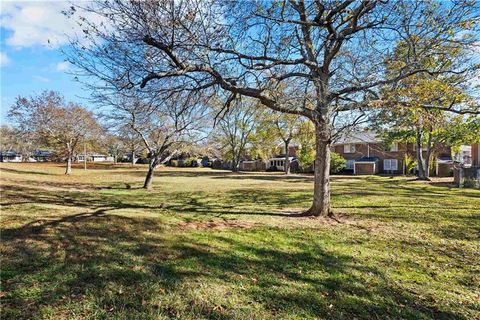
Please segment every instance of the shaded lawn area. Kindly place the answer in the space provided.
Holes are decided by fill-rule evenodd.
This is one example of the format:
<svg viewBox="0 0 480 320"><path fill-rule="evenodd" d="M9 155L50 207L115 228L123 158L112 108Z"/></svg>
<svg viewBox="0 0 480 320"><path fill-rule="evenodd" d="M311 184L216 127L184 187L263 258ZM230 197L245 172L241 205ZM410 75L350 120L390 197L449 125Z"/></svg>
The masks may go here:
<svg viewBox="0 0 480 320"><path fill-rule="evenodd" d="M277 173L238 174L204 169L160 169L154 183L154 191L140 190L146 167L97 166L87 171L76 169L72 176L63 176L63 167L53 164L1 164L2 200L1 239L2 319L356 319L480 319L480 262L480 191L408 181L402 177L333 177L333 206L342 217L338 221L327 219L295 218L288 215L309 207L312 189L312 177L297 175L286 177Z"/></svg>

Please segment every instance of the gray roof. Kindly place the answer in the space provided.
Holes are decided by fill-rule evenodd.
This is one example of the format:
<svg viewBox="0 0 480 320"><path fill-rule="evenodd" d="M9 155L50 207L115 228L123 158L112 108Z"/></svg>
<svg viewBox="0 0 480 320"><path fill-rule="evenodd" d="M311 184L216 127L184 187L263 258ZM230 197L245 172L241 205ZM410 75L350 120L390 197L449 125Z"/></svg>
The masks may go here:
<svg viewBox="0 0 480 320"><path fill-rule="evenodd" d="M333 143L333 145L350 144L374 143L381 143L382 139L373 131L364 131L360 132L352 132L340 135Z"/></svg>

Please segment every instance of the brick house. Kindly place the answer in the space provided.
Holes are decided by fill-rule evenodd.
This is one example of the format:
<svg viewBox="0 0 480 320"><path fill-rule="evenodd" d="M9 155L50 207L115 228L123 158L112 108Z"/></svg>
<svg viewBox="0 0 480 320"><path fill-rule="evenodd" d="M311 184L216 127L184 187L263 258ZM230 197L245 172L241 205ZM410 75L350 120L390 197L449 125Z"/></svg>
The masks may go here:
<svg viewBox="0 0 480 320"><path fill-rule="evenodd" d="M365 174L386 173L399 174L404 172L404 159L406 153L413 154L413 144L403 143L395 143L390 146L386 146L381 139L377 136L375 132L368 131L352 133L341 137L332 145L332 151L337 153L347 160L346 169L353 171L354 174Z"/></svg>
<svg viewBox="0 0 480 320"><path fill-rule="evenodd" d="M473 144L471 147L471 158L472 166L480 167L480 144Z"/></svg>
<svg viewBox="0 0 480 320"><path fill-rule="evenodd" d="M356 174L375 174L379 173L396 174L405 174L405 166L404 161L407 154L415 157L416 150L413 143L400 142L386 145L376 133L372 131L364 131L344 135L332 144L332 151L337 153L347 160L346 169ZM453 160L451 156L451 147L442 146L434 149L432 153L438 161L431 166L435 169L436 176L446 176L451 175L453 164Z"/></svg>

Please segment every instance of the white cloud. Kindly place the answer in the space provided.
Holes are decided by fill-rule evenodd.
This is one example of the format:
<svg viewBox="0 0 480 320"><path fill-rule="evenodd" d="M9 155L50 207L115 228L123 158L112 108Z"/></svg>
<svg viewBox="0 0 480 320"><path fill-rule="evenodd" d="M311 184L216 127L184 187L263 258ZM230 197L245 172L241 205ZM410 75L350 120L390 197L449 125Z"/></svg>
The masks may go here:
<svg viewBox="0 0 480 320"><path fill-rule="evenodd" d="M0 55L0 66L2 66L2 67L9 64L11 61L7 54L3 52L1 52Z"/></svg>
<svg viewBox="0 0 480 320"><path fill-rule="evenodd" d="M65 71L69 69L70 65L71 64L67 61L63 61L65 62L60 62L56 64L56 67L55 67L57 71Z"/></svg>
<svg viewBox="0 0 480 320"><path fill-rule="evenodd" d="M71 3L64 1L50 1L46 2L42 1L28 2L2 2L2 12L0 16L0 25L12 33L4 40L7 45L18 48L30 47L39 45L54 48L67 44L71 38L80 33L81 29L76 23L74 19L69 19L62 14L62 10L67 10L71 7ZM101 18L93 14L82 14L90 20L99 22Z"/></svg>
<svg viewBox="0 0 480 320"><path fill-rule="evenodd" d="M50 82L50 79L47 78L42 76L35 75L34 77L33 75L33 78L39 81L44 82Z"/></svg>

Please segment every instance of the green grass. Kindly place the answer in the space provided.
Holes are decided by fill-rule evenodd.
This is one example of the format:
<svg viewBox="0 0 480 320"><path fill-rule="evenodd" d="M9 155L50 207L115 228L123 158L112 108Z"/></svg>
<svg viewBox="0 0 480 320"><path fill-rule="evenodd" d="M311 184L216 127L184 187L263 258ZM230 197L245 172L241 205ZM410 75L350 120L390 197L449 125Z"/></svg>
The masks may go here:
<svg viewBox="0 0 480 320"><path fill-rule="evenodd" d="M458 189L439 183L426 184L401 178L334 176L332 202L340 220L301 218L289 216L309 206L312 190L312 177L296 175L286 177L278 173L239 174L203 169L160 169L154 181L154 191L140 190L146 168L98 166L87 171L76 168L72 176L64 176L62 166L51 164L1 164L2 197L1 236L2 319L370 319L480 319L480 190Z"/></svg>

